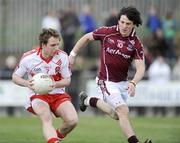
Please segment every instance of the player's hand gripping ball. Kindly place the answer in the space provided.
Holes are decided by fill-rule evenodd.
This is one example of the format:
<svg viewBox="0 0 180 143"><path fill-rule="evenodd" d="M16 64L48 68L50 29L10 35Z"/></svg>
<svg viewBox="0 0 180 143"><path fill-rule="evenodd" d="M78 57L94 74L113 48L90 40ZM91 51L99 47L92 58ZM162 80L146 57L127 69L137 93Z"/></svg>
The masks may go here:
<svg viewBox="0 0 180 143"><path fill-rule="evenodd" d="M54 81L50 76L50 75L43 73L39 73L35 75L32 77L32 83L33 83L32 87L34 88L34 92L38 94L46 94L53 90L53 85Z"/></svg>

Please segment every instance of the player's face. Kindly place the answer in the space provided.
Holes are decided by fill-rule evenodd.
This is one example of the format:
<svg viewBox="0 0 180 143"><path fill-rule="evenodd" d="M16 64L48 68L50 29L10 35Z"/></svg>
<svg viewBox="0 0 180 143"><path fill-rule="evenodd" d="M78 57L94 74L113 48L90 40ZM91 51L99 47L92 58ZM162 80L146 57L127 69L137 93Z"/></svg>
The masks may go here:
<svg viewBox="0 0 180 143"><path fill-rule="evenodd" d="M42 46L42 53L44 57L49 58L47 57L52 57L56 52L59 48L59 46L60 42L58 38L53 37L49 38L49 39L47 44Z"/></svg>
<svg viewBox="0 0 180 143"><path fill-rule="evenodd" d="M132 21L128 19L126 15L122 15L118 21L118 24L120 32L123 37L125 37L129 36L135 26Z"/></svg>

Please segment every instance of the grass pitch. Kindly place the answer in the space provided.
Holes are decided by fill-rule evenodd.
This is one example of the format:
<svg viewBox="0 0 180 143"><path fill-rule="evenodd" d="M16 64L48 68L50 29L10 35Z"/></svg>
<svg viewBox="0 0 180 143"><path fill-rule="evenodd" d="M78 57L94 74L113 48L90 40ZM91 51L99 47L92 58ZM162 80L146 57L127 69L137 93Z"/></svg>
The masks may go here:
<svg viewBox="0 0 180 143"><path fill-rule="evenodd" d="M78 125L72 133L68 135L68 137L62 143L127 143L127 140L122 133L117 122L105 116L80 116ZM143 141L147 138L151 138L153 143L180 143L180 118L174 118L170 117L168 118L163 117L161 118L156 117L152 118L136 117L132 117L131 121L139 139ZM46 143L43 137L41 127L41 123L37 117L26 116L28 117L14 117L10 118L6 117L0 117L0 143ZM59 119L55 119L54 124L57 128L61 121Z"/></svg>

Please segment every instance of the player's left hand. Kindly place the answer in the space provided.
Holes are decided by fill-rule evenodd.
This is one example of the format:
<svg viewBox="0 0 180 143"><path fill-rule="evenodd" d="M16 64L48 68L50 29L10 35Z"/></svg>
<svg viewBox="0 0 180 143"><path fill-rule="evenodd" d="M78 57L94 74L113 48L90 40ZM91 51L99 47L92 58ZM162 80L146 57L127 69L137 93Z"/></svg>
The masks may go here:
<svg viewBox="0 0 180 143"><path fill-rule="evenodd" d="M50 89L49 92L56 88L56 83L54 79L52 77L53 83L54 84L50 85Z"/></svg>
<svg viewBox="0 0 180 143"><path fill-rule="evenodd" d="M129 83L127 89L129 95L133 97L135 94L135 86L131 83Z"/></svg>

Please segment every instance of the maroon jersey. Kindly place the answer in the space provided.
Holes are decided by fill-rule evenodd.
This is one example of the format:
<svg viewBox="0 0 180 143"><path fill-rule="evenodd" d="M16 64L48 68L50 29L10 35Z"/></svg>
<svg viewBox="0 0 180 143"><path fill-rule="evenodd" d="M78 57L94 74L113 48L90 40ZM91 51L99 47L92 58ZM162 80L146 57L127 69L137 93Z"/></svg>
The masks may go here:
<svg viewBox="0 0 180 143"><path fill-rule="evenodd" d="M133 59L143 59L144 57L143 47L140 41L136 35L134 34L129 35L131 36L126 37L122 37L117 26L113 26L111 27L101 27L93 31L93 38L96 40L100 40L101 42L101 49L100 56L101 64L98 77L103 80L106 80L115 82L126 81L129 67L130 66Z"/></svg>

